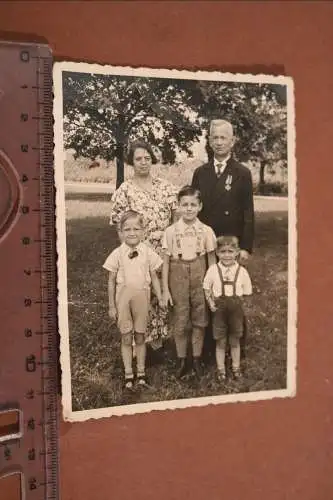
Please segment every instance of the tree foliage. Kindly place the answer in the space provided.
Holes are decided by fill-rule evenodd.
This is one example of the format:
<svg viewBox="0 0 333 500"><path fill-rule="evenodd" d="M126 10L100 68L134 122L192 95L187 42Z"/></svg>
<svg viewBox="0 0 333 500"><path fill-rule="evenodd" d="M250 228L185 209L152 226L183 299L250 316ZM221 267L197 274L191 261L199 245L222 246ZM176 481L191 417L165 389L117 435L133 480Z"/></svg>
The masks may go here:
<svg viewBox="0 0 333 500"><path fill-rule="evenodd" d="M287 132L286 107L283 101L283 93L271 85L261 85L248 83L220 82L200 82L204 103L202 109L208 120L215 117L223 117L232 123L238 140L235 146L235 154L242 160L256 159L265 160L286 159L286 142Z"/></svg>
<svg viewBox="0 0 333 500"><path fill-rule="evenodd" d="M174 163L178 151L184 151L191 157L191 147L195 141L199 140L204 127L212 117L222 117L231 121L234 126L237 137L235 153L240 161L257 160L261 165L261 180L264 184L264 172L277 162L286 165L287 155L287 132L286 87L277 85L231 82L183 80L76 73L64 73L63 78L65 144L67 148L74 148L76 156L83 156L94 159L98 156L108 161L117 158L117 184L122 183L125 150L129 142L137 138L143 138L161 150L163 163ZM208 145L207 152L211 153Z"/></svg>
<svg viewBox="0 0 333 500"><path fill-rule="evenodd" d="M233 123L237 139L234 152L240 161L254 160L260 163L260 175L259 190L264 191L265 173L267 169L273 170L274 166L278 163L283 167L287 167L287 121L286 98L286 87L280 85L258 84L234 82L210 82L204 81L199 83L203 98L202 112L206 117L207 124L212 117L223 117ZM213 154L207 142L207 148L208 158Z"/></svg>
<svg viewBox="0 0 333 500"><path fill-rule="evenodd" d="M125 148L132 139L143 138L161 150L163 161L171 163L175 161L177 148L191 155L190 146L202 134L195 106L197 97L200 93L195 86L181 80L123 77L104 75L76 74L64 74L64 121L65 143L67 148L74 148L76 156L83 156L94 159L98 156L108 161L117 158L119 184L123 179L123 168Z"/></svg>

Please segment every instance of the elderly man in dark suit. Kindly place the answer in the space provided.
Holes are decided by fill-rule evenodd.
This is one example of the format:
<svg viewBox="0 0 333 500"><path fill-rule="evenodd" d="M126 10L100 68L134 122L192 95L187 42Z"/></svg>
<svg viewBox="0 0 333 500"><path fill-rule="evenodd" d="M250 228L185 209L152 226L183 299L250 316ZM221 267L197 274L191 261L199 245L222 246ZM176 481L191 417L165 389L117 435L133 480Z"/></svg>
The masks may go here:
<svg viewBox="0 0 333 500"><path fill-rule="evenodd" d="M228 121L216 119L211 121L209 129L209 145L214 155L207 163L197 168L193 173L192 186L200 190L204 207L199 215L200 220L213 228L216 236L225 235L233 235L239 237L240 253L240 258L243 263L247 260L253 249L254 229L254 219L253 190L251 173L249 169L235 160L232 156L232 151L235 141L232 125Z"/></svg>
<svg viewBox="0 0 333 500"><path fill-rule="evenodd" d="M216 235L233 235L238 237L240 249L240 262L244 265L252 252L254 236L254 216L253 189L251 173L249 169L235 160L232 156L232 152L235 142L235 138L232 125L228 121L220 119L210 121L208 139L209 146L213 154L207 163L197 168L193 173L192 185L201 192L203 208L198 216L201 221L212 227ZM213 341L209 327L205 340L204 357L208 357L212 352ZM245 322L244 328L243 349L247 329Z"/></svg>

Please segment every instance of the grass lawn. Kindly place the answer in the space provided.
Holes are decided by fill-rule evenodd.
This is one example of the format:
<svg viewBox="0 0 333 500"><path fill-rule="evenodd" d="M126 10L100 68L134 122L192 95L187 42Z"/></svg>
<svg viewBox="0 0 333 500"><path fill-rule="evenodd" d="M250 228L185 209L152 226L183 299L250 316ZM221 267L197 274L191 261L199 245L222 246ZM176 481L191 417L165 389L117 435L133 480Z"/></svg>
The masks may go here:
<svg viewBox="0 0 333 500"><path fill-rule="evenodd" d="M154 390L129 396L122 391L123 372L120 350L120 340L115 328L110 326L108 315L107 284L107 274L101 267L107 255L118 243L114 229L109 226L108 219L109 201L76 199L66 201L67 220L68 285L71 366L73 411L101 408L137 402L155 401L266 390L282 389L286 387L287 355L287 255L288 226L286 213L276 212L258 213L256 219L256 249L249 266L254 286L253 307L248 317L249 331L245 358L243 362L245 377L241 382L229 381L221 387L216 384L214 364L206 368L205 375L199 384L191 375L184 381L178 382L173 375L175 366L174 350L172 340L167 344L168 360L165 364L148 367L147 373Z"/></svg>

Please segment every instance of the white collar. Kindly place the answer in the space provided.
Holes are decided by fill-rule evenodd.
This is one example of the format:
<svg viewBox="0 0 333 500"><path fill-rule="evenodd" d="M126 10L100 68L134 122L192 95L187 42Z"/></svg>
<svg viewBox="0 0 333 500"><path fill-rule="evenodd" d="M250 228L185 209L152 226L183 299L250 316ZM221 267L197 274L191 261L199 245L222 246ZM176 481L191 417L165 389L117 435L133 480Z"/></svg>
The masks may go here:
<svg viewBox="0 0 333 500"><path fill-rule="evenodd" d="M188 229L192 229L193 228L196 232L201 228L202 224L198 218L196 218L195 222L191 224L187 224L184 222L182 217L180 217L180 219L175 223L178 225L178 229L183 233L187 231Z"/></svg>
<svg viewBox="0 0 333 500"><path fill-rule="evenodd" d="M141 242L139 242L137 246L133 247L131 247L124 242L121 245L122 248L125 254L129 254L131 252L135 250L140 251L138 250L142 249L143 243Z"/></svg>
<svg viewBox="0 0 333 500"><path fill-rule="evenodd" d="M216 169L217 167L217 165L223 165L221 166L225 167L227 163L231 156L231 154L230 154L223 160L221 161L217 160L214 156L214 165Z"/></svg>
<svg viewBox="0 0 333 500"><path fill-rule="evenodd" d="M225 266L220 262L218 262L218 264L223 271L234 271L236 268L237 270L238 264L239 266L238 262L236 262L232 265L230 266Z"/></svg>

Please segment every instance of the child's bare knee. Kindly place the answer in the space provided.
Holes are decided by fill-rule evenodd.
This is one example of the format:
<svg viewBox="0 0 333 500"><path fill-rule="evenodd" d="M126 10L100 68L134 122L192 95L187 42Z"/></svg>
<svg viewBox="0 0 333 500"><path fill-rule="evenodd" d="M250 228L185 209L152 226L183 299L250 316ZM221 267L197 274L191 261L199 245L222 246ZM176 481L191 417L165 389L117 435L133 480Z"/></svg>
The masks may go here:
<svg viewBox="0 0 333 500"><path fill-rule="evenodd" d="M216 340L216 346L220 349L221 349L225 350L226 346L226 338L221 338Z"/></svg>
<svg viewBox="0 0 333 500"><path fill-rule="evenodd" d="M134 334L135 342L138 345L140 345L144 344L145 340L145 336L144 333L136 333Z"/></svg>
<svg viewBox="0 0 333 500"><path fill-rule="evenodd" d="M240 346L240 338L236 337L230 337L229 341L231 349L232 348L236 348Z"/></svg>
<svg viewBox="0 0 333 500"><path fill-rule="evenodd" d="M132 333L122 334L121 340L122 344L128 346L128 345L132 345L132 341L133 337Z"/></svg>

